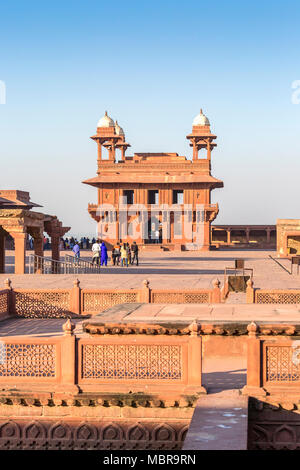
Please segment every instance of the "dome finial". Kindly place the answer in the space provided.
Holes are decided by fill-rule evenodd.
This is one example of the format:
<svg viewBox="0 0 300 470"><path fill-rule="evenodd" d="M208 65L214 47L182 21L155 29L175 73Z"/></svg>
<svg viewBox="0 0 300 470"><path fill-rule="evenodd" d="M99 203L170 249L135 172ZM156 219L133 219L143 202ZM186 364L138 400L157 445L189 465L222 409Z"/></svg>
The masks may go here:
<svg viewBox="0 0 300 470"><path fill-rule="evenodd" d="M193 122L193 126L210 126L210 123L208 119L203 113L202 108L201 107L199 115L195 117Z"/></svg>
<svg viewBox="0 0 300 470"><path fill-rule="evenodd" d="M114 122L108 115L107 111L105 111L105 115L98 121L97 127L114 127Z"/></svg>
<svg viewBox="0 0 300 470"><path fill-rule="evenodd" d="M116 119L115 124L115 131L117 135L119 135L124 136L124 132L122 128L119 125Z"/></svg>

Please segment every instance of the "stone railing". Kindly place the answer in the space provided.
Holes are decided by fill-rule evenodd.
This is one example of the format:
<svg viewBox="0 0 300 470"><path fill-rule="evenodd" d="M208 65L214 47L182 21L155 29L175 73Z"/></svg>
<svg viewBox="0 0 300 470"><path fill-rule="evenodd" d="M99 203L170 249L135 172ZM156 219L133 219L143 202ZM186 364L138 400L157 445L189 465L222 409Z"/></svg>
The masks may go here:
<svg viewBox="0 0 300 470"><path fill-rule="evenodd" d="M300 289L261 289L253 288L253 282L250 278L247 282L246 294L247 303L266 304L300 304Z"/></svg>
<svg viewBox="0 0 300 470"><path fill-rule="evenodd" d="M115 305L126 303L220 303L221 299L220 281L215 280L212 289L169 290L151 289L147 280L143 282L142 288L138 289L81 289L79 280L75 280L72 289L13 289L10 280L6 280L5 283L6 290L0 291L0 319L2 314L8 314L31 318L67 318L74 315L87 315L99 313Z"/></svg>
<svg viewBox="0 0 300 470"><path fill-rule="evenodd" d="M84 314L93 314L98 313L118 304L127 303L169 303L173 304L180 303L221 303L221 297L220 282L216 279L213 283L213 289L151 289L147 280L143 281L142 289L81 289L81 312Z"/></svg>
<svg viewBox="0 0 300 470"><path fill-rule="evenodd" d="M2 314L11 315L29 318L67 318L74 315L78 316L80 313L80 294L79 281L75 280L72 289L19 289L12 288L11 282L8 278L5 282L5 290L0 291L0 319Z"/></svg>
<svg viewBox="0 0 300 470"><path fill-rule="evenodd" d="M245 393L255 396L263 396L275 394L299 394L300 390L300 331L297 325L288 324L258 325L253 322L246 328L248 329L247 377L247 384L244 388Z"/></svg>
<svg viewBox="0 0 300 470"><path fill-rule="evenodd" d="M1 389L23 390L27 388L39 390L77 394L83 392L120 393L139 392L161 394L165 393L166 399L170 394L179 396L183 393L205 393L201 380L201 339L198 326L195 322L176 334L155 334L154 325L145 325L145 332L141 334L140 325L131 324L131 329L137 329L136 334L113 334L75 337L74 332L75 325L69 320L63 325L64 335L46 338L18 337L2 337L0 345L0 383Z"/></svg>

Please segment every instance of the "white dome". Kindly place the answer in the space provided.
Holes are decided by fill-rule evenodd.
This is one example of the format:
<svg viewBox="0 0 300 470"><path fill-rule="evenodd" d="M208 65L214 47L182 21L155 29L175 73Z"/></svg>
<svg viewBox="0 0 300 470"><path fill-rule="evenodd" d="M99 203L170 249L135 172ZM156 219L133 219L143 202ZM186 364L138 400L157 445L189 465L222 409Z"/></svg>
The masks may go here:
<svg viewBox="0 0 300 470"><path fill-rule="evenodd" d="M119 125L117 121L116 120L115 129L116 135L124 136L124 132L122 128Z"/></svg>
<svg viewBox="0 0 300 470"><path fill-rule="evenodd" d="M107 111L106 111L104 116L98 121L97 127L114 127L114 121L108 116Z"/></svg>
<svg viewBox="0 0 300 470"><path fill-rule="evenodd" d="M203 114L202 109L200 110L200 114L195 117L193 122L193 126L209 126L210 124L210 123L207 117Z"/></svg>

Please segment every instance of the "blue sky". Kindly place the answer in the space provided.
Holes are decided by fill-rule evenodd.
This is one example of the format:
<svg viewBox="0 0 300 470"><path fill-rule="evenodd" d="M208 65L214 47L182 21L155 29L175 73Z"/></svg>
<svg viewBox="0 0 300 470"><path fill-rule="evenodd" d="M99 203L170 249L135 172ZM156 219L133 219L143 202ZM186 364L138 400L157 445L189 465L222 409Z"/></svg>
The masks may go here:
<svg viewBox="0 0 300 470"><path fill-rule="evenodd" d="M201 107L210 119L212 130L218 137L218 147L213 151L212 174L224 181L224 188L213 191L213 202L219 202L220 212L215 224L245 224L276 223L276 218L300 218L299 198L300 150L300 106L292 103L292 82L300 79L300 4L296 1L219 1L120 1L108 2L92 1L13 2L0 5L0 79L6 83L6 104L0 104L0 187L6 189L17 188L30 191L32 200L43 205L45 212L58 215L74 234L94 232L95 227L87 212L87 202L96 202L96 190L80 183L96 174L97 145L88 137L95 133L97 122L105 111L123 127L132 146L127 153L168 151L191 156L191 150L185 137L191 130L193 119Z"/></svg>

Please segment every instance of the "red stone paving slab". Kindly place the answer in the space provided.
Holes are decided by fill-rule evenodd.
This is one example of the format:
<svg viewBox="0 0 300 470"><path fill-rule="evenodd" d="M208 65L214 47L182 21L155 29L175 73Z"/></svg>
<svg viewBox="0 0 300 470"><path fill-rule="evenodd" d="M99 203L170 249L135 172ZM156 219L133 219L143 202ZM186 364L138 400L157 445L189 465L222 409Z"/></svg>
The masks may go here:
<svg viewBox="0 0 300 470"><path fill-rule="evenodd" d="M24 335L33 336L60 336L64 334L62 326L66 321L66 319L40 319L16 318L12 318L0 322L0 337L7 336L20 336ZM73 320L72 318L72 322L76 325L75 331L76 334L80 334L82 330L81 324L82 320Z"/></svg>
<svg viewBox="0 0 300 470"><path fill-rule="evenodd" d="M227 304L211 304L207 305L191 304L183 304L169 305L157 304L151 307L145 303L136 308L133 312L126 316L126 321L155 321L167 319L178 320L194 320L192 319L215 321L213 320L234 321L241 320L250 322L254 320L259 321L269 321L276 322L289 321L300 322L300 306L297 304L289 304L285 305L271 304L258 305L240 304L231 305Z"/></svg>

